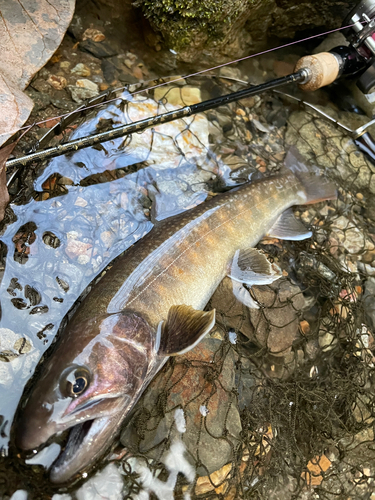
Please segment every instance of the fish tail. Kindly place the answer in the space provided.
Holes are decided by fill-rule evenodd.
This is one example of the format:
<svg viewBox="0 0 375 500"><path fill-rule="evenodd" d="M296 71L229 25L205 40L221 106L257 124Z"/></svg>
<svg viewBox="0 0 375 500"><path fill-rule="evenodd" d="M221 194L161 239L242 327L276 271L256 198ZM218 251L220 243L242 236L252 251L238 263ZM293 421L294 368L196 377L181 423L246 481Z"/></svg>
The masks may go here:
<svg viewBox="0 0 375 500"><path fill-rule="evenodd" d="M322 176L310 175L304 174L306 175L297 175L298 180L300 181L304 189L305 200L302 204L312 204L327 200L333 200L337 198L337 190L335 184Z"/></svg>
<svg viewBox="0 0 375 500"><path fill-rule="evenodd" d="M301 184L303 189L303 194L301 197L301 204L312 204L327 200L332 200L337 198L337 190L335 184L328 179L320 175L320 169L316 167L306 165L306 161L295 147L291 147L285 159L285 167L294 174Z"/></svg>

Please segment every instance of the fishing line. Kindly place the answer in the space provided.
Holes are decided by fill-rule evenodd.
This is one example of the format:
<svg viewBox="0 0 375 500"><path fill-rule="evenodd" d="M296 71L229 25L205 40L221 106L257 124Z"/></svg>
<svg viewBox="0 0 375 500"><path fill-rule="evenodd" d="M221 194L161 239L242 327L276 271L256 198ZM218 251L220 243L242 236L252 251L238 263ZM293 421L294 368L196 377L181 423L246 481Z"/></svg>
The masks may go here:
<svg viewBox="0 0 375 500"><path fill-rule="evenodd" d="M246 60L269 53L301 43L336 32L344 30L353 27L354 23L343 27L337 28L318 34L314 35L295 41L289 42L280 46L269 49L234 60L196 72L186 75L151 86L145 89L138 90L129 94L131 96L146 92L176 82L215 70ZM38 126L53 120L61 119L67 117L73 113L79 111L81 112L105 105L123 98L121 96L106 100L103 102L84 107L70 112L33 123L32 126ZM30 128L30 124L4 133L0 133L0 137L6 135L13 134L19 131ZM125 89L127 85L114 89L110 92L117 92Z"/></svg>

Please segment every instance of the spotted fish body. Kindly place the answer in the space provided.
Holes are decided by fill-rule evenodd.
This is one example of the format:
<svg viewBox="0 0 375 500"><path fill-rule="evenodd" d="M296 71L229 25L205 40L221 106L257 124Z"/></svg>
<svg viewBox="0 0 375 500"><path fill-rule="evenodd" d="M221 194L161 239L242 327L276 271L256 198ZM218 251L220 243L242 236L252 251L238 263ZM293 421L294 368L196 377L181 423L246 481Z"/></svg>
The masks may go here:
<svg viewBox="0 0 375 500"><path fill-rule="evenodd" d="M51 480L58 483L65 482L78 472L91 466L105 451L118 433L121 423L129 413L149 382L170 355L180 354L192 348L214 325L214 312L201 312L222 279L228 273L236 281L245 281L244 272L235 271L234 259L238 252L253 247L276 223L291 206L335 197L333 186L316 179L307 184L289 171L284 174L247 184L221 195L180 215L157 223L151 232L125 252L95 286L81 304L63 333L56 348L44 365L16 426L16 441L19 447L26 450L37 448L55 434L71 428L69 439L64 451L51 468Z"/></svg>
<svg viewBox="0 0 375 500"><path fill-rule="evenodd" d="M78 313L76 320L80 322L80 317L91 317L93 304L99 305L101 313L113 313L129 308L143 315L154 328L161 320L166 318L171 305L187 304L196 309L203 309L227 271L229 262L236 250L252 247L264 236L283 212L291 206L306 203L306 196L302 185L292 173L288 174L245 185L222 195L216 196L210 201L176 217L162 221L147 235L130 249L125 254L104 277L98 286L87 299L83 310Z"/></svg>

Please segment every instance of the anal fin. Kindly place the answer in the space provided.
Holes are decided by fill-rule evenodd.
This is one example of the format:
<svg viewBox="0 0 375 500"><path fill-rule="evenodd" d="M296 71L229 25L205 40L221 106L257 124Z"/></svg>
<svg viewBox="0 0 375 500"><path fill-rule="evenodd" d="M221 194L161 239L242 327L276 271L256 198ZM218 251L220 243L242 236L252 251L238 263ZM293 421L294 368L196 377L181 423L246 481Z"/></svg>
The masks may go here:
<svg viewBox="0 0 375 500"><path fill-rule="evenodd" d="M292 208L283 212L276 222L268 232L267 236L281 239L298 241L306 239L312 236L312 232L307 230L303 223L295 218Z"/></svg>
<svg viewBox="0 0 375 500"><path fill-rule="evenodd" d="M159 355L171 356L183 354L195 347L200 341L213 327L215 323L215 310L206 312L196 310L190 306L182 305L170 307L166 321L159 324L157 335L157 351Z"/></svg>
<svg viewBox="0 0 375 500"><path fill-rule="evenodd" d="M237 250L233 258L228 275L233 280L249 285L249 286L257 284L270 284L282 275L279 267L275 264L271 264L262 252L254 248L250 248L245 250Z"/></svg>

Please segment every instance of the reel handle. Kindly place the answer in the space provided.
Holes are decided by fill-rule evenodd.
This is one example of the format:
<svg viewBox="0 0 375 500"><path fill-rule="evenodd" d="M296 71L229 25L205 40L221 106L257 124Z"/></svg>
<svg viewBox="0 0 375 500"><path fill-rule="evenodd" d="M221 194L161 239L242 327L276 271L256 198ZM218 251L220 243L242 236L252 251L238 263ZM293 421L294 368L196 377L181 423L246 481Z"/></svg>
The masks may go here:
<svg viewBox="0 0 375 500"><path fill-rule="evenodd" d="M299 84L300 88L305 91L314 91L320 88L328 85L334 82L340 75L340 61L333 53L327 52L322 52L322 53L302 57L297 63L294 71L296 72L302 69L308 70L309 76L306 82Z"/></svg>

